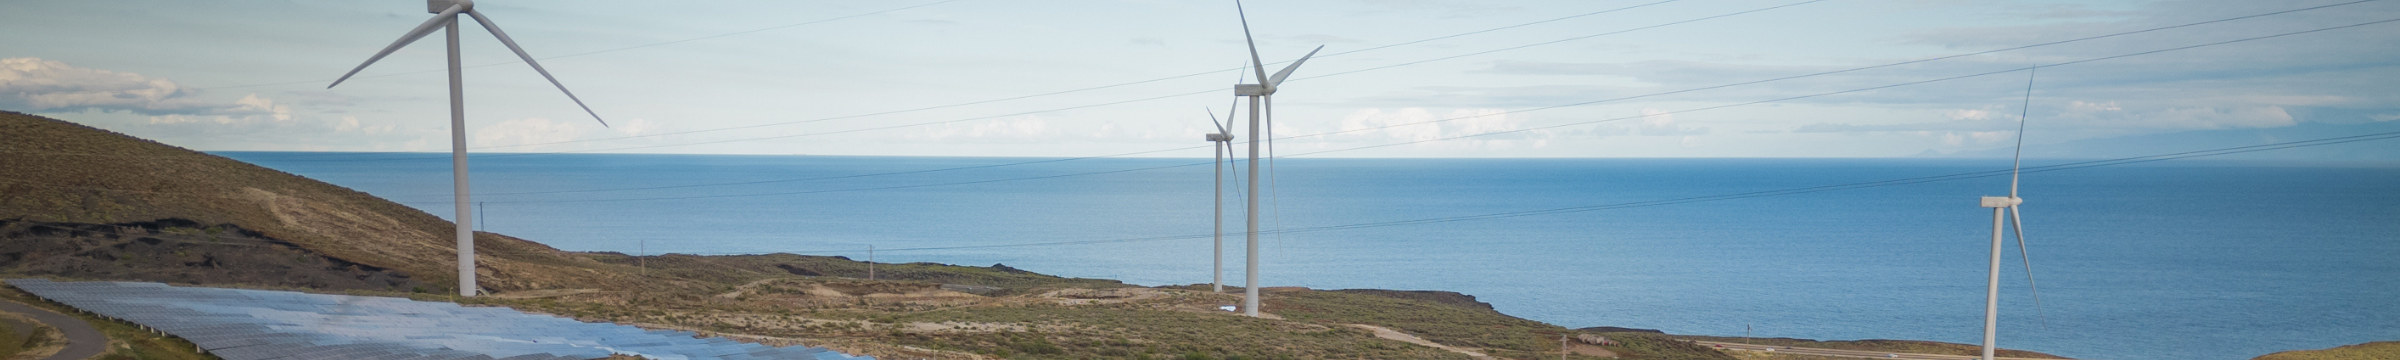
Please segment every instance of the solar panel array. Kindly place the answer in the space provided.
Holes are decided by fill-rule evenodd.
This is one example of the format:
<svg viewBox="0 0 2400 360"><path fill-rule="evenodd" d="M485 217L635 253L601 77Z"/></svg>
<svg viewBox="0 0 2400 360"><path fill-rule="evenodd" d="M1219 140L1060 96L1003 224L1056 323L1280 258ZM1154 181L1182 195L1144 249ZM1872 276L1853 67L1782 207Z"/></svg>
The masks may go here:
<svg viewBox="0 0 2400 360"><path fill-rule="evenodd" d="M587 323L554 316L530 314L499 307L463 307L453 303L423 302L400 298L311 294L294 292L171 286L159 283L127 282L55 282L44 279L11 279L8 284L44 298L107 317L138 324L189 340L212 354L230 360L265 359L590 359L619 354L658 359L867 359L813 347L774 347L720 338L698 338L696 332L652 330L606 323Z"/></svg>

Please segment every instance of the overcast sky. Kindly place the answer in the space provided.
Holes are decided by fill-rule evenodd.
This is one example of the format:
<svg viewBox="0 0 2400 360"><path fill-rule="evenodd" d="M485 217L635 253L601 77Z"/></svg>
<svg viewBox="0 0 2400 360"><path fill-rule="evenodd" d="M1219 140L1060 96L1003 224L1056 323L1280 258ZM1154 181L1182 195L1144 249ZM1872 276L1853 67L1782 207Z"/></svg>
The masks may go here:
<svg viewBox="0 0 2400 360"><path fill-rule="evenodd" d="M2033 79L2028 144L2216 129L2255 129L2400 121L2400 21L2107 59L2115 56L2399 19L2400 4L2389 1L2180 1L1632 0L1626 1L1260 0L1245 4L1268 70L1324 45L1277 93L1275 133L1284 153L1320 157L1875 157L1985 150L2007 146L2014 137L2031 64L2045 65ZM683 2L488 0L476 5L610 123L603 128L471 21L463 33L469 142L479 152L600 152L841 155L1091 156L1194 147L1141 155L1207 157L1208 108L1226 117L1247 56L1233 2L1124 0L701 1ZM430 16L418 1L16 1L0 7L0 109L40 114L202 150L447 151L449 130L439 33L388 57L336 89L325 85ZM1902 65L1765 82L1758 81L2328 5L2315 9Z"/></svg>

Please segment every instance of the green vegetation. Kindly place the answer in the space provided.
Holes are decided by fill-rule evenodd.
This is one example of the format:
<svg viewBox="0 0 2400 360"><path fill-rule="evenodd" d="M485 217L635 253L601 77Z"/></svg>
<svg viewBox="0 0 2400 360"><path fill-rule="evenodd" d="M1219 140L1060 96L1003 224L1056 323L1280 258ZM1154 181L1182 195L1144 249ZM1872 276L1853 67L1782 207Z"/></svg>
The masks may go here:
<svg viewBox="0 0 2400 360"><path fill-rule="evenodd" d="M133 324L97 318L54 303L49 302L12 287L0 287L0 298L65 314L90 324L112 341L107 351L94 359L104 360L210 360L218 357L198 353L194 344L171 336L163 336L143 329ZM27 348L38 346L30 344Z"/></svg>
<svg viewBox="0 0 2400 360"><path fill-rule="evenodd" d="M162 336L126 323L100 320L84 317L86 321L93 323L95 327L112 340L112 345L108 352L96 358L102 360L206 360L219 359L215 356L203 354L196 351L196 346L190 342L170 336Z"/></svg>
<svg viewBox="0 0 2400 360"><path fill-rule="evenodd" d="M1336 324L1247 318L1212 310L1218 304L1239 300L1235 295L1171 289L1140 288L1083 279L1061 279L1050 282L1007 282L1009 295L983 296L941 290L940 284L910 280L880 280L788 276L731 287L718 294L620 294L598 293L535 299L475 298L461 303L507 306L592 320L779 339L892 358L963 358L981 356L1015 359L1089 358L1264 359L1365 358L1378 359L1465 359L1464 355L1375 337L1369 332ZM947 276L990 275L987 268L926 265L925 270L967 269Z"/></svg>
<svg viewBox="0 0 2400 360"><path fill-rule="evenodd" d="M1893 340L1820 341L1816 340L1782 338L1759 338L1696 336L1674 336L1683 339L1765 345L1892 352L1949 355L1981 355L1981 346L1927 341ZM2029 351L2004 349L1996 351L1996 356L2005 357L2065 359L2065 357Z"/></svg>
<svg viewBox="0 0 2400 360"><path fill-rule="evenodd" d="M654 276L696 280L716 284L742 284L762 279L780 277L814 277L869 278L869 267L867 263L836 256L815 256L787 254L701 256L678 254L635 256L611 252L574 254L602 263L634 267L636 271ZM999 264L989 267L978 267L928 263L908 263L898 264L874 263L875 278L889 280L910 280L936 283L998 287L1002 292L983 295L1001 295L1036 287L1122 287L1129 286L1115 280L1066 278L1023 271Z"/></svg>
<svg viewBox="0 0 2400 360"><path fill-rule="evenodd" d="M1200 287L1145 288L1110 280L1063 278L996 265L984 267L921 263L872 265L847 258L788 254L711 256L567 252L500 234L475 234L482 297L456 298L452 224L424 212L341 187L233 160L52 119L0 111L0 139L25 140L0 143L8 159L0 167L0 233L0 277L44 276L71 280L134 280L196 285L399 297L516 309L653 328L678 329L780 346L804 344L890 359L1464 359L1465 354L1389 339L1353 325L1382 327L1419 340L1502 358L1529 359L1558 357L1560 337L1576 330L1508 316L1464 294L1427 291L1264 289L1265 318L1247 318L1216 309L1240 301L1239 295L1212 293ZM93 320L113 342L107 359L206 359L190 343L140 330L130 324ZM1731 360L1727 354L1662 334L1608 333L1621 343L1604 348L1629 359ZM0 296L39 306L57 307L10 288Z"/></svg>
<svg viewBox="0 0 2400 360"><path fill-rule="evenodd" d="M2270 354L2258 357L2252 360L2377 360L2400 359L2400 341L2381 341L2350 345L2326 349L2287 351Z"/></svg>
<svg viewBox="0 0 2400 360"><path fill-rule="evenodd" d="M39 324L28 319L9 318L0 318L0 358L7 358L38 350L44 346L56 341L57 331ZM23 331L19 331L19 327L23 327Z"/></svg>
<svg viewBox="0 0 2400 360"><path fill-rule="evenodd" d="M1599 334L1620 343L1617 345L1604 347L1620 354L1626 358L1637 359L1677 360L1732 360L1736 358L1724 352L1662 334L1631 332L1609 332Z"/></svg>
<svg viewBox="0 0 2400 360"><path fill-rule="evenodd" d="M377 271L386 269L409 275L404 281L384 281L402 289L423 285L429 292L455 293L452 223L418 210L346 188L230 159L43 117L0 110L0 147L9 161L0 161L0 195L0 219L28 225L28 234L39 235L50 245L87 245L156 248L159 252L64 256L50 263L0 262L0 272L193 284L244 283L330 288L382 288L360 284L312 284L311 279L344 279L333 271L352 267ZM478 267L486 269L480 284L493 291L558 288L566 285L628 289L670 288L705 284L643 277L529 241L488 233L477 233ZM218 279L182 278L187 273L228 274L212 266L229 263L191 260L250 256L258 248L299 266L300 276L262 271ZM28 269L24 267L85 261L94 266L67 266L56 269ZM45 254L43 248L0 248L4 254ZM35 226L66 230L43 234ZM0 245L44 245L12 242Z"/></svg>
<svg viewBox="0 0 2400 360"><path fill-rule="evenodd" d="M1276 291L1274 297L1263 299L1266 310L1293 320L1332 324L1364 324L1385 327L1415 335L1449 346L1486 349L1489 355L1513 358L1529 357L1539 353L1557 354L1558 349L1557 334L1570 330L1562 327L1509 316L1487 309L1466 307L1423 300L1327 291Z"/></svg>

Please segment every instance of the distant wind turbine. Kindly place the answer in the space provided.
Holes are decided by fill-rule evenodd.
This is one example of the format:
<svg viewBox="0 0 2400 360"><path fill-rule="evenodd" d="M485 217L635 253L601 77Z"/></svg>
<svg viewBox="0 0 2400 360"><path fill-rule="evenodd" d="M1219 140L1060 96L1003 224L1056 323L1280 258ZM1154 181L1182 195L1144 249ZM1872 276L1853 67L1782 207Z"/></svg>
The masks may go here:
<svg viewBox="0 0 2400 360"><path fill-rule="evenodd" d="M1206 140L1214 143L1211 148L1216 160L1212 168L1215 172L1214 204L1214 242L1212 274L1212 292L1222 293L1222 226L1223 172L1225 168L1224 161L1234 151L1230 142L1233 138L1223 123L1216 118L1212 111L1205 108L1218 132L1206 135ZM1229 117L1234 107L1229 105Z"/></svg>
<svg viewBox="0 0 2400 360"><path fill-rule="evenodd" d="M1250 97L1249 159L1250 185L1247 195L1246 218L1246 243L1245 296L1242 308L1245 316L1259 317L1259 290L1258 225L1259 183L1258 174L1262 107L1271 116L1271 95L1278 90L1278 86L1298 67L1324 46L1318 47L1271 76L1266 74L1240 4L1237 0L1237 16L1241 17L1244 34L1252 62L1252 68L1261 81L1257 84L1239 84L1235 86L1235 95Z"/></svg>
<svg viewBox="0 0 2400 360"><path fill-rule="evenodd" d="M2024 239L2022 221L2017 208L2024 202L2018 195L2018 179L2020 174L2024 132L2033 83L2033 72L2038 70L2038 66L2030 70L2024 103L2021 107L2020 126L2012 168L2009 197L1994 197L1986 196L1980 198L1981 207L1994 209L1994 221L1991 248L1992 252L1988 285L1981 360L1993 360L1996 352L1996 338L2000 265L2002 258L2004 225L2013 224L2020 248L2020 253L2025 265L2029 286L2039 309L2038 286L2034 285L2029 256Z"/></svg>
<svg viewBox="0 0 2400 360"><path fill-rule="evenodd" d="M438 27L445 29L447 46L455 202L459 287L460 296L475 296L478 288L476 284L473 232L468 179L466 150L458 16L462 13L471 17L507 47L606 127L606 122L564 87L488 18L474 10L474 3L470 0L427 0L428 11L436 14L328 86L329 90L382 58L428 35Z"/></svg>

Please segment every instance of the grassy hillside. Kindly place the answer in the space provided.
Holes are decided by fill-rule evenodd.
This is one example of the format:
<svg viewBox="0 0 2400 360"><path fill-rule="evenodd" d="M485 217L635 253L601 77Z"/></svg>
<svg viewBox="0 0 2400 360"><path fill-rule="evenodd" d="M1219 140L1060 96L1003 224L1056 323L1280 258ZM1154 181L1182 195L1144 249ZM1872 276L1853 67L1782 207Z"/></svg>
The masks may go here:
<svg viewBox="0 0 2400 360"><path fill-rule="evenodd" d="M785 254L709 256L567 252L501 234L477 234L479 280L491 296L454 299L452 224L438 217L349 189L241 162L69 123L22 114L0 113L0 180L0 277L42 276L74 280L122 280L388 296L498 306L655 328L683 329L777 345L804 344L887 358L968 359L1467 359L1470 352L1515 359L1556 357L1559 337L1574 330L1505 315L1465 294L1430 291L1267 289L1263 318L1242 317L1216 308L1240 302L1239 288L1217 294L1197 286L1141 288L1109 280L1061 278L998 265L875 264L871 281L867 264L840 257ZM1731 359L1723 353L1654 334L1632 334L1607 350L1634 359ZM187 343L122 330L126 324L99 324L126 347L113 356L195 358ZM10 289L0 296L31 299Z"/></svg>
<svg viewBox="0 0 2400 360"><path fill-rule="evenodd" d="M246 163L62 121L10 112L0 112L0 161L0 220L8 221L12 238L32 236L118 251L100 254L75 253L63 248L18 247L0 260L0 271L56 275L62 268L88 276L101 267L122 270L105 277L189 283L157 275L210 266L210 258L235 258L261 247L293 252L294 262L337 262L393 271L409 281L384 281L384 287L423 286L430 292L454 292L455 254L452 224L432 215L353 190ZM478 234L477 247L480 285L499 292L568 286L651 287L689 284L649 281L615 271L615 266L568 254L540 244L492 234ZM242 278L204 279L206 283L257 283L267 285L311 285L262 275ZM33 260L74 262L75 257L83 264L29 263Z"/></svg>

